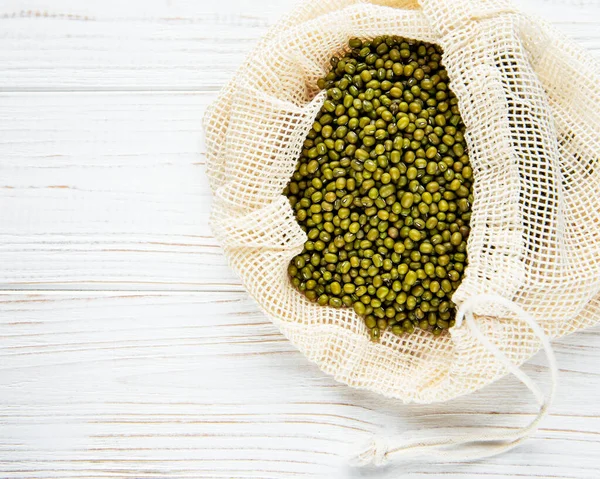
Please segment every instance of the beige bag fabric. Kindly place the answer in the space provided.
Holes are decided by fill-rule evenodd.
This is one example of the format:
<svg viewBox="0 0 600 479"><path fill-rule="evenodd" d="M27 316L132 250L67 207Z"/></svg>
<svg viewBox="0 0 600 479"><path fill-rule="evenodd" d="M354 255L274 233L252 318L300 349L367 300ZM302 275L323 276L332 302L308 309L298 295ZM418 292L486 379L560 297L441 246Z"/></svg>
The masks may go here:
<svg viewBox="0 0 600 479"><path fill-rule="evenodd" d="M286 336L310 359L341 382L409 402L429 403L451 399L479 389L511 371L511 365L520 365L540 349L544 334L534 329L536 321L548 337L555 338L592 325L600 321L600 68L589 55L542 22L522 14L507 0L308 0L280 22L262 40L205 115L207 170L214 195L211 225L231 265L255 300ZM379 343L370 342L363 320L350 308L336 309L313 304L291 286L286 269L291 258L301 252L305 238L282 191L294 171L303 142L324 99L315 82L328 71L330 57L341 54L351 37L369 38L386 34L434 42L444 47L443 58L467 128L467 141L475 178L473 210L465 278L453 298L472 327L455 327L439 338L421 330L399 337L385 331Z"/></svg>

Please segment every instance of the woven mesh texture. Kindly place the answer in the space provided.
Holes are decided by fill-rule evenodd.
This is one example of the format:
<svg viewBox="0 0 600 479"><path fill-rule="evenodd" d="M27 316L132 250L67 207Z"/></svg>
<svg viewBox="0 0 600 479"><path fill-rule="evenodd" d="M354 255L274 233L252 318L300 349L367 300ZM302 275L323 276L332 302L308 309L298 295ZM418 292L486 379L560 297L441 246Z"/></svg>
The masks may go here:
<svg viewBox="0 0 600 479"><path fill-rule="evenodd" d="M524 16L507 0L309 0L277 24L258 45L209 109L205 118L209 181L214 194L211 225L230 263L259 305L281 330L310 360L340 381L409 402L433 402L446 400L477 390L507 373L466 328L452 329L438 338L420 330L400 338L386 331L378 344L370 341L363 321L350 309L335 309L312 304L292 287L286 273L290 259L301 252L305 238L282 191L292 175L303 142L324 99L315 82L328 71L330 56L341 54L351 37L370 38L387 33L437 43L444 48L444 61L467 128L467 140L475 176L473 212L468 246L469 266L454 299L457 304L478 293L498 293L529 311L552 338L598 323L600 315L600 67L585 52L538 19ZM531 328L491 303L475 311L482 328L517 365L531 357L541 347Z"/></svg>

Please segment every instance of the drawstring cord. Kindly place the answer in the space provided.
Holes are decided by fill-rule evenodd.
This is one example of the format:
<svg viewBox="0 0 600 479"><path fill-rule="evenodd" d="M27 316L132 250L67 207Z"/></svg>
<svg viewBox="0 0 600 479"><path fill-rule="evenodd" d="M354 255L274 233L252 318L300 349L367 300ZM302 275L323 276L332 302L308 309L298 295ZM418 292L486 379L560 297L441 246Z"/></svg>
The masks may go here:
<svg viewBox="0 0 600 479"><path fill-rule="evenodd" d="M546 415L554 398L558 377L558 369L556 359L549 340L533 316L515 303L496 294L480 294L472 297L463 303L457 312L455 328L460 328L464 322L469 329L478 340L505 368L522 382L534 394L539 406L539 412L528 425L516 430L491 433L476 433L459 436L449 436L439 435L397 443L398 440L375 437L349 460L353 466L363 466L371 464L377 466L383 465L396 458L412 458L423 455L437 459L448 461L471 461L490 457L512 449L522 443L535 432ZM547 395L542 392L535 382L516 365L492 342L482 333L473 316L473 310L478 306L490 303L500 305L514 313L531 328L540 341L547 358L551 374L551 388Z"/></svg>

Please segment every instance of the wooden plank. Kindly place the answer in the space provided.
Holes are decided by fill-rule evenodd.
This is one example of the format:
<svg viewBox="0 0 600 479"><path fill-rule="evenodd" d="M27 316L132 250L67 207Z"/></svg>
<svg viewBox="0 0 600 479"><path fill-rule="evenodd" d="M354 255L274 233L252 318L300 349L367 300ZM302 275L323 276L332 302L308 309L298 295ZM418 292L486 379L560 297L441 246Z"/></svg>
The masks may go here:
<svg viewBox="0 0 600 479"><path fill-rule="evenodd" d="M481 392L443 405L409 406L336 383L311 364L287 342L244 294L80 293L0 294L0 427L0 468L2 478L101 477L214 478L367 477L344 466L344 455L372 433L399 434L411 431L494 425L514 427L525 422L533 408L524 388L508 377ZM599 388L600 332L586 331L557 342L556 349L561 371L561 389L552 413L534 439L510 453L478 463L458 464L413 461L402 465L402 478L548 477L559 478L592 478L600 471L596 455L600 445L600 404L592 399ZM539 356L526 370L547 385L547 369ZM389 467L376 477L397 478L399 468Z"/></svg>
<svg viewBox="0 0 600 479"><path fill-rule="evenodd" d="M106 2L28 2L3 2L0 13L0 91L59 90L217 90L230 78L252 46L265 32L277 13L282 11L281 3L264 1L254 5L247 2L229 1L225 6L218 2L179 2L172 6L164 2Z"/></svg>
<svg viewBox="0 0 600 479"><path fill-rule="evenodd" d="M252 47L279 15L290 10L295 2L227 0L223 2L161 2L157 0L146 2L78 2L74 0L31 0L26 2L11 0L0 5L0 91L125 90L179 90L216 91L231 77ZM529 0L521 3L526 10L539 13L600 57L600 30L597 25L600 11L596 3L577 2L569 6L549 0Z"/></svg>
<svg viewBox="0 0 600 479"><path fill-rule="evenodd" d="M209 94L124 93L74 94L21 93L0 95L0 265L0 289L28 288L43 289L49 288L239 290L239 283L228 267L209 229L210 194L205 175L201 121L205 107L212 98Z"/></svg>

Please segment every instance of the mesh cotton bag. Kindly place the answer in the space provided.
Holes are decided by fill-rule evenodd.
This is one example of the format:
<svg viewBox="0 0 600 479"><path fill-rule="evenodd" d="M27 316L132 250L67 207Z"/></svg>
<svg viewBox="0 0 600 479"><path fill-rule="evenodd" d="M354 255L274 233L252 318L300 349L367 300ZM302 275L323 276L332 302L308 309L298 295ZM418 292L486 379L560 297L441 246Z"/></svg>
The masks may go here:
<svg viewBox="0 0 600 479"><path fill-rule="evenodd" d="M544 346L553 361L547 338L555 338L595 324L600 321L600 68L589 55L539 20L520 14L508 0L309 0L279 22L257 46L205 115L207 169L214 196L211 225L230 263L259 305L281 330L309 359L341 382L409 402L429 403L451 399L478 389L513 371L540 399L540 420L550 403L517 367ZM445 50L443 58L467 128L467 140L475 176L473 213L468 248L469 265L463 281L453 298L458 307L457 326L438 338L421 330L399 337L386 331L378 343L370 342L363 320L349 308L336 309L314 305L292 287L286 273L289 260L301 251L306 238L282 192L294 170L304 140L324 99L315 82L329 70L329 58L342 52L351 37L370 38L380 35L396 35L437 43ZM516 445L537 426L537 420L516 434L461 438L461 459L492 454ZM359 460L381 462L396 452L424 452L446 456L455 439L441 438L393 447L377 441L359 456ZM483 440L495 445L485 453L476 447Z"/></svg>

